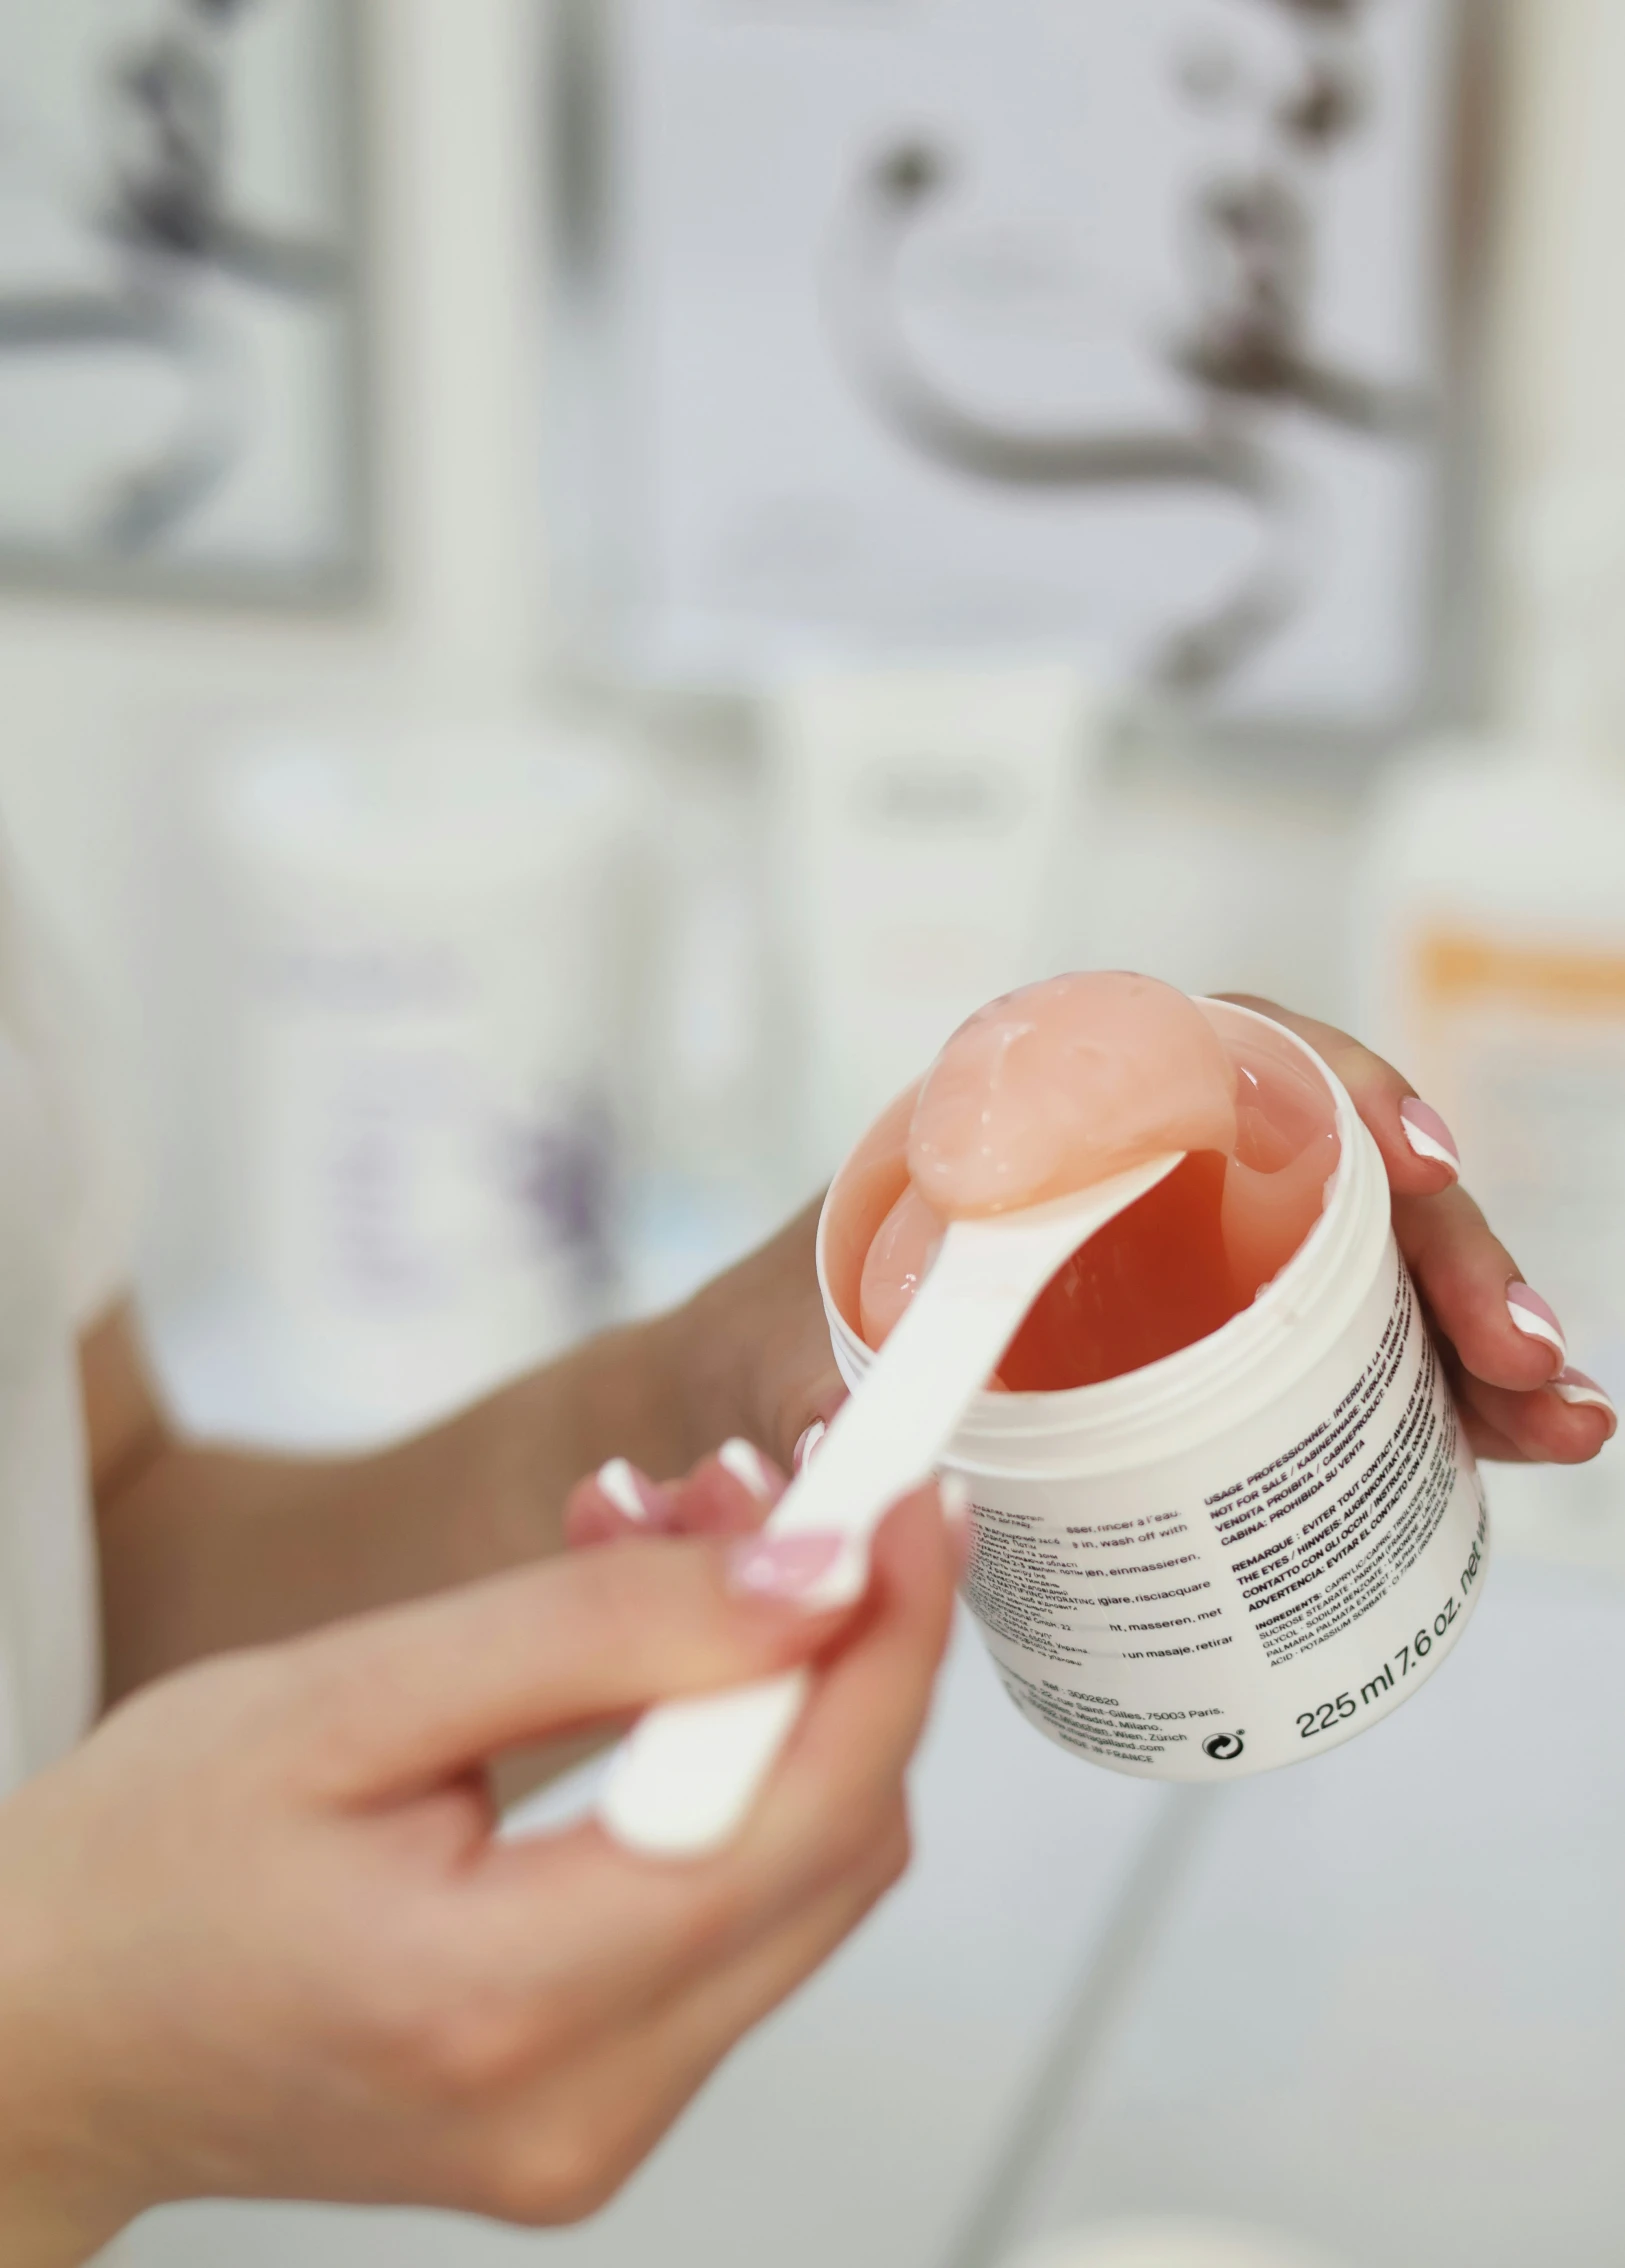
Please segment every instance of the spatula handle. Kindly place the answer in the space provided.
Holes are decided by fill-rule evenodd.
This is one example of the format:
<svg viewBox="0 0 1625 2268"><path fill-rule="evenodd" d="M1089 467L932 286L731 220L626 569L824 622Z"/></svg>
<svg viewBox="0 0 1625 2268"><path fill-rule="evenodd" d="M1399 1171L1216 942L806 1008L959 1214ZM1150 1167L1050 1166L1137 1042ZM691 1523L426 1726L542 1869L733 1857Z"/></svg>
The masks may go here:
<svg viewBox="0 0 1625 2268"><path fill-rule="evenodd" d="M726 1844L740 1830L802 1710L810 1688L808 1672L797 1671L774 1679L701 1698L667 1704L645 1715L614 1762L598 1811L610 1833L626 1848L653 1857L695 1857Z"/></svg>
<svg viewBox="0 0 1625 2268"><path fill-rule="evenodd" d="M598 1810L605 1827L624 1847L650 1855L696 1857L727 1842L742 1826L802 1709L811 1683L805 1671L750 1686L657 1707L640 1720L612 1767ZM771 1533L831 1533L846 1538L846 1547L805 1604L828 1610L857 1603L868 1585L870 1537L890 1507L924 1479L954 1410L950 1381L947 1419L931 1405L929 1359L933 1339L951 1350L955 1319L939 1301L934 1311L923 1301L899 1324L896 1339L911 1325L916 1356L925 1355L926 1396L911 1414L906 1391L894 1409L885 1399L860 1394L842 1408L815 1459L798 1478L773 1515ZM972 1391L996 1353L972 1373Z"/></svg>
<svg viewBox="0 0 1625 2268"><path fill-rule="evenodd" d="M896 1325L864 1386L838 1413L819 1451L782 1500L769 1524L773 1533L818 1532L844 1536L848 1547L821 1585L820 1605L854 1604L867 1586L869 1540L890 1506L926 1479L946 1447L968 1402L995 1367L1027 1308L1068 1253L1169 1173L1180 1159L1167 1155L1061 1202L993 1223L954 1223L923 1291ZM804 1706L811 1678L799 1672L769 1682L654 1708L638 1724L613 1765L598 1810L604 1825L624 1847L653 1856L697 1856L723 1845L740 1829Z"/></svg>

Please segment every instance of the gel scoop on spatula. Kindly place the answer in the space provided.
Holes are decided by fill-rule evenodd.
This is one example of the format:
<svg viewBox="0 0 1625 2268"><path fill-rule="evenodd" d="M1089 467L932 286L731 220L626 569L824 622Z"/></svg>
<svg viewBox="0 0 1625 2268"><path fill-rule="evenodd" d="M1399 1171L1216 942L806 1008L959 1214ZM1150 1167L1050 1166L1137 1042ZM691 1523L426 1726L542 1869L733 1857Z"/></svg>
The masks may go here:
<svg viewBox="0 0 1625 2268"><path fill-rule="evenodd" d="M1198 1010L1170 988L1127 975L1062 978L993 1004L959 1031L929 1075L915 1109L908 1147L913 1188L947 1224L939 1249L860 1390L836 1417L817 1458L784 1497L770 1524L773 1532L840 1533L849 1545L827 1582L831 1607L859 1597L867 1579L868 1542L887 1509L928 1475L1044 1286L1077 1249L1176 1170L1190 1147L1225 1147L1235 1139L1234 1073ZM701 1855L737 1832L802 1708L810 1681L800 1673L655 1710L642 1719L614 1764L599 1812L622 1845L654 1855Z"/></svg>

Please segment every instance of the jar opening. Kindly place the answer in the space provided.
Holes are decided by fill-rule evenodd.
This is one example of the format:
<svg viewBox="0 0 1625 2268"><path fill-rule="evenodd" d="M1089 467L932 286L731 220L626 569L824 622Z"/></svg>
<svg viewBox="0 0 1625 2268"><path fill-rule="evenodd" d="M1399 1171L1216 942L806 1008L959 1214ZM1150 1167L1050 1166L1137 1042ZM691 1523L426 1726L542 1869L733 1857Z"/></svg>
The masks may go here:
<svg viewBox="0 0 1625 2268"><path fill-rule="evenodd" d="M1237 1067L1239 1132L1235 1154L1195 1152L1178 1172L1069 1260L1035 1304L1001 1366L997 1386L1022 1395L1064 1393L1132 1374L1210 1337L1247 1309L1303 1248L1320 1218L1341 1154L1335 1087L1314 1055L1281 1026L1227 1003L1202 1003ZM869 1317L863 1267L909 1184L904 1151L917 1088L895 1102L852 1154L831 1188L819 1243L826 1295L851 1337L871 1353L883 1340Z"/></svg>

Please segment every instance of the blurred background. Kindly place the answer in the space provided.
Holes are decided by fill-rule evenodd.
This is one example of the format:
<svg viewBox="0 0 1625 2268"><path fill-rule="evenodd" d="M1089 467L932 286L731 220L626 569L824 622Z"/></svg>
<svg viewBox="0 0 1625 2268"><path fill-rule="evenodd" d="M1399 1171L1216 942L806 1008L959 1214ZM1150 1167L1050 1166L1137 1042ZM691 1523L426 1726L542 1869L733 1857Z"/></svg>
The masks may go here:
<svg viewBox="0 0 1625 2268"><path fill-rule="evenodd" d="M1600 0L61 0L0 0L0 823L103 1000L141 1218L139 1289L170 1394L194 1424L280 1445L368 1444L420 1423L609 1320L675 1301L801 1203L963 1013L1010 984L1068 965L1134 966L1193 989L1254 989L1357 1029L1399 1060L1461 1138L1468 1182L1568 1325L1574 1360L1625 1393L1625 311L1615 242L1625 206L1625 10ZM119 2248L123 2268L559 2261L563 2268L1201 2268L1617 2262L1624 2215L1625 1983L1618 1943L1625 1474L1610 1457L1582 1475L1494 1475L1503 1566L1462 1662L1369 1741L1212 1805L1094 1772L1033 1739L962 1641L919 1773L920 1861L908 1885L825 1977L743 2051L623 2199L586 2232L524 2238L434 2218L205 2207L155 2217Z"/></svg>

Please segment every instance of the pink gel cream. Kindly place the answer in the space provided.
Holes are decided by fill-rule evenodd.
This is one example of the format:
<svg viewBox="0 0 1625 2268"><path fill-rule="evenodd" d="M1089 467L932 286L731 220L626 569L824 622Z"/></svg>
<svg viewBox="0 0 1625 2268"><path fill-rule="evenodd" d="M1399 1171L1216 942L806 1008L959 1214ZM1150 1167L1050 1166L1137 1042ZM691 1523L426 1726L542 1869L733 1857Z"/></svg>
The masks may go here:
<svg viewBox="0 0 1625 2268"><path fill-rule="evenodd" d="M1169 1149L1188 1152L1184 1165L1068 1261L1040 1298L1007 1354L996 1383L1018 1392L1065 1390L1135 1370L1211 1333L1248 1305L1298 1249L1318 1218L1337 1153L1332 1097L1286 1039L1260 1023L1238 1040L1225 1035L1199 1004L1155 980L1113 972L1061 977L995 1001L959 1030L919 1088L900 1098L856 1151L840 1179L828 1243L832 1287L870 1345L879 1348L919 1287L950 1218L991 1214L1067 1194Z"/></svg>

